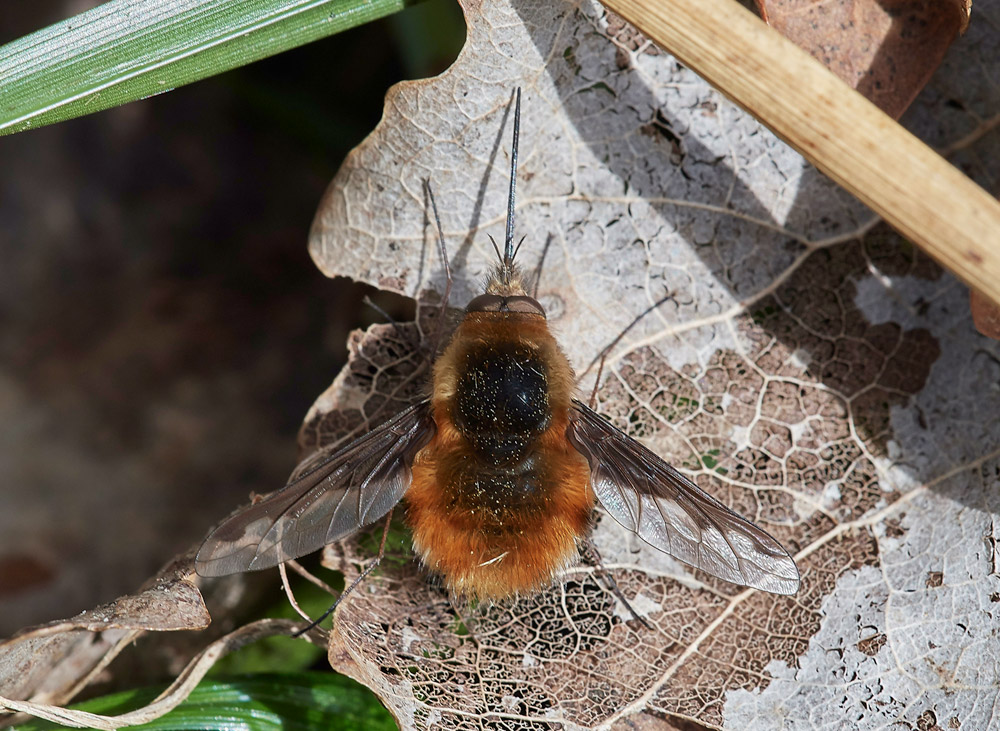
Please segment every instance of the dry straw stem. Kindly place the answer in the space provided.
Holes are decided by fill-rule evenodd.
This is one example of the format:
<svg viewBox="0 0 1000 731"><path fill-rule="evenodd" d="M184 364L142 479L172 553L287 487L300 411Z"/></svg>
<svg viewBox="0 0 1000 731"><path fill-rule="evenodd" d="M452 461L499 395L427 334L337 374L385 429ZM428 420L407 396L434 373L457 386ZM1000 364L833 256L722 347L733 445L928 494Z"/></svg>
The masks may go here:
<svg viewBox="0 0 1000 731"><path fill-rule="evenodd" d="M760 120L826 174L865 203L908 238L965 282L1000 303L1000 203L805 52L770 28L734 0L603 0L605 6L623 17Z"/></svg>

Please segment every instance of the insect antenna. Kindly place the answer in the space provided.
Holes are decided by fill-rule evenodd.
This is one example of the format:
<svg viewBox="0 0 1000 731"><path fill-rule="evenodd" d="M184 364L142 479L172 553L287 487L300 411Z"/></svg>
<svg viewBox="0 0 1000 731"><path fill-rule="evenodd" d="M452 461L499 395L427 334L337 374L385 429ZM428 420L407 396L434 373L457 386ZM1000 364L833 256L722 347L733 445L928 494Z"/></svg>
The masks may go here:
<svg viewBox="0 0 1000 731"><path fill-rule="evenodd" d="M521 246L526 238L525 234L520 240L514 249L511 259L515 259L520 250Z"/></svg>
<svg viewBox="0 0 1000 731"><path fill-rule="evenodd" d="M502 267L504 263L503 255L500 252L499 248L496 241L492 235L488 233L488 236L491 242L498 260L498 261Z"/></svg>

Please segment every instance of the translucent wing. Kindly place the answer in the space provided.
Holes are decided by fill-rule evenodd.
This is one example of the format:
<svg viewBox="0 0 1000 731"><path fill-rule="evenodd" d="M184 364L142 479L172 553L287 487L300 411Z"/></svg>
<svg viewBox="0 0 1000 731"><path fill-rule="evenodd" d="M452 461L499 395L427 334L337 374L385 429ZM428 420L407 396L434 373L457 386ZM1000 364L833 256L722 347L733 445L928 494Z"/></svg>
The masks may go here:
<svg viewBox="0 0 1000 731"><path fill-rule="evenodd" d="M402 497L411 483L410 466L416 453L431 440L435 429L429 402L425 400L403 411L384 424L322 459L283 488L228 519L205 540L196 557L196 571L203 576L219 576L271 567L285 561L305 555L348 535L384 516Z"/></svg>
<svg viewBox="0 0 1000 731"><path fill-rule="evenodd" d="M778 594L794 594L799 588L799 573L793 560L779 543L761 528L741 517L710 496L655 454L610 424L582 403L574 401L567 435L574 447L588 459L591 471L591 485L602 506L616 521L655 548L724 580Z"/></svg>

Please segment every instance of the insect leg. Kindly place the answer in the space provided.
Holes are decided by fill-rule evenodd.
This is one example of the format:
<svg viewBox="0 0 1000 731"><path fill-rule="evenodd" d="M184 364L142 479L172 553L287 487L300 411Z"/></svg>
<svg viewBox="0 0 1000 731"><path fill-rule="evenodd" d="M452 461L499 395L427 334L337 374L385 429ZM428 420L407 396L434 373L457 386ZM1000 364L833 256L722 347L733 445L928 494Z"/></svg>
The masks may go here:
<svg viewBox="0 0 1000 731"><path fill-rule="evenodd" d="M602 353L592 392L589 401L588 406L592 409L594 409L596 404L596 397L606 359L610 349L605 349Z"/></svg>
<svg viewBox="0 0 1000 731"><path fill-rule="evenodd" d="M592 539L588 538L580 544L580 553L585 562L594 566L597 578L603 580L608 588L636 620L640 621L648 630L655 630L655 628L646 618L639 615L622 593L611 573L605 567L601 557Z"/></svg>
<svg viewBox="0 0 1000 731"><path fill-rule="evenodd" d="M309 616L299 605L289 582L285 563L280 563L278 568L282 583L286 596L295 612L301 617L308 621L312 621ZM310 628L314 627L311 623Z"/></svg>
<svg viewBox="0 0 1000 731"><path fill-rule="evenodd" d="M589 408L594 408L597 390L607 356L624 338L627 333L634 327L647 315L655 310L668 301L676 301L674 292L668 292L665 296L648 307L640 314L616 336L614 340L601 350L599 358L599 369L589 404ZM598 359L596 355L594 359L578 377L578 383L589 372Z"/></svg>
<svg viewBox="0 0 1000 731"><path fill-rule="evenodd" d="M532 276L532 298L538 300L538 292L543 265L548 251L555 236L550 233L547 237L542 249L538 262Z"/></svg>
<svg viewBox="0 0 1000 731"><path fill-rule="evenodd" d="M439 346L444 328L445 318L453 282L443 231L435 199L431 188L430 181L425 179L424 186L433 211L438 234L439 252L442 260L446 278L445 288L440 307L437 331L435 335L432 353L436 353Z"/></svg>
<svg viewBox="0 0 1000 731"><path fill-rule="evenodd" d="M371 562L341 594L325 612L308 626L291 636L298 637L317 627L322 621L335 612L340 602L352 592L372 571L379 566L384 556L386 543L394 508L388 511L377 555Z"/></svg>
<svg viewBox="0 0 1000 731"><path fill-rule="evenodd" d="M479 642L477 634L477 622L475 615L478 607L459 596L449 592L449 602L454 613L458 621L456 628L456 634L461 634L463 629L474 643L478 646Z"/></svg>
<svg viewBox="0 0 1000 731"><path fill-rule="evenodd" d="M366 295L361 302L371 308L393 326L397 333L401 338L405 337L405 334L397 321L387 312L372 300L370 296Z"/></svg>

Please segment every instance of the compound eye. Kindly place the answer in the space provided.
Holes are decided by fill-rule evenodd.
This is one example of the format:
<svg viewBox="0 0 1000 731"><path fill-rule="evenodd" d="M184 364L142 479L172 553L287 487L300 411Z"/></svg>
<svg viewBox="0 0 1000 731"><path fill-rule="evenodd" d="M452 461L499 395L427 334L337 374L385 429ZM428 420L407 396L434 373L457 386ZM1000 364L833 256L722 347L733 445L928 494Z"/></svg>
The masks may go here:
<svg viewBox="0 0 1000 731"><path fill-rule="evenodd" d="M497 295L488 294L484 294L476 297L470 301L466 308L466 313L477 312L497 312L501 311L505 298Z"/></svg>
<svg viewBox="0 0 1000 731"><path fill-rule="evenodd" d="M466 313L479 312L509 312L538 315L545 318L545 311L535 299L525 296L511 296L507 297L490 294L483 294L470 301L466 308Z"/></svg>
<svg viewBox="0 0 1000 731"><path fill-rule="evenodd" d="M530 297L524 296L513 296L506 298L506 309L511 312L515 312L538 315L544 318L546 316L544 310L538 301Z"/></svg>

